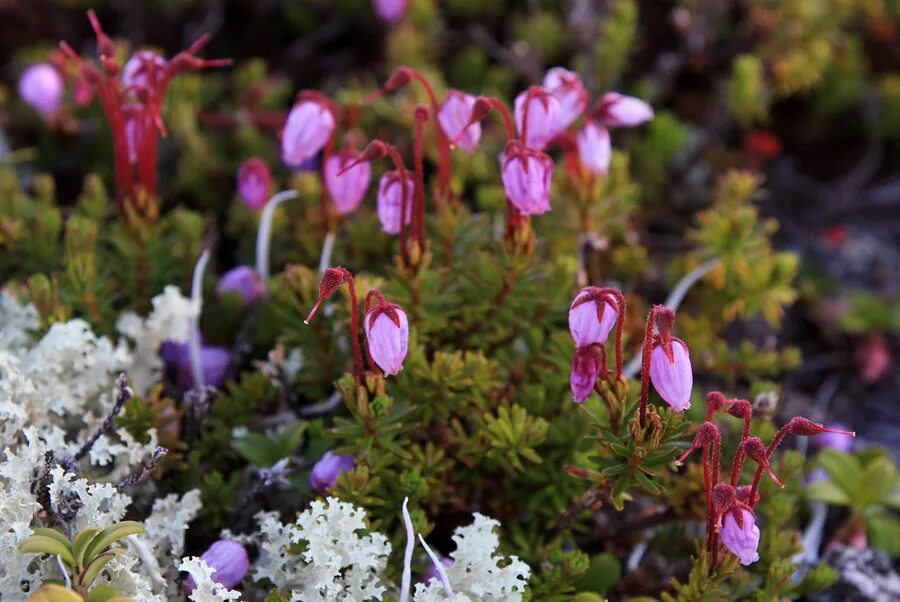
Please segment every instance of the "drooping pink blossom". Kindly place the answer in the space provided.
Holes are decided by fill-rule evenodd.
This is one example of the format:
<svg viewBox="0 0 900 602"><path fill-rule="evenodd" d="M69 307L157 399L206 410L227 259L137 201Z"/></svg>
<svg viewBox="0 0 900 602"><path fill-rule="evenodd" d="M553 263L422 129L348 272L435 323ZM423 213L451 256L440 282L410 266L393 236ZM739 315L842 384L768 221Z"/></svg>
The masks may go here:
<svg viewBox="0 0 900 602"><path fill-rule="evenodd" d="M250 564L248 555L244 547L237 541L230 539L225 539L214 542L207 551L202 554L201 559L211 568L216 570L211 577L212 581L219 584L225 588L233 588L241 583L248 572ZM185 580L184 589L190 595L197 586L191 575Z"/></svg>
<svg viewBox="0 0 900 602"><path fill-rule="evenodd" d="M472 153L478 146L481 134L481 125L479 121L469 124L476 97L458 90L450 90L438 113L438 121L448 140L453 141L466 153Z"/></svg>
<svg viewBox="0 0 900 602"><path fill-rule="evenodd" d="M560 106L559 119L559 130L565 130L584 112L589 100L589 96L577 74L562 67L553 67L546 73L543 82L543 86L550 91L559 102Z"/></svg>
<svg viewBox="0 0 900 602"><path fill-rule="evenodd" d="M268 164L259 157L250 157L240 166L237 176L237 189L246 206L254 211L262 210L272 193L272 175Z"/></svg>
<svg viewBox="0 0 900 602"><path fill-rule="evenodd" d="M298 99L288 115L287 119L281 134L281 141L282 159L289 166L296 167L315 155L328 143L336 127L335 117L327 97L319 93L308 91L299 93Z"/></svg>
<svg viewBox="0 0 900 602"><path fill-rule="evenodd" d="M255 269L251 266L243 265L234 268L222 275L217 284L216 291L220 297L227 294L236 294L240 295L245 305L249 305L253 303L265 294L266 288Z"/></svg>
<svg viewBox="0 0 900 602"><path fill-rule="evenodd" d="M581 162L588 170L597 175L605 175L608 171L612 153L609 131L596 121L588 120L576 134L577 148Z"/></svg>
<svg viewBox="0 0 900 602"><path fill-rule="evenodd" d="M654 111L648 103L640 99L615 92L608 92L601 97L594 107L594 115L608 127L632 127L640 125L653 119Z"/></svg>
<svg viewBox="0 0 900 602"><path fill-rule="evenodd" d="M681 340L672 338L671 343L672 360L668 357L662 344L655 346L652 351L650 365L650 379L655 389L667 404L675 411L682 411L691 407L690 400L693 382L692 368L688 348Z"/></svg>
<svg viewBox="0 0 900 602"><path fill-rule="evenodd" d="M560 123L560 104L554 95L544 88L537 86L533 86L527 90L522 92L516 97L514 105L514 117L517 129L526 147L540 151L544 149L562 130ZM525 122L526 116L527 107L527 123Z"/></svg>
<svg viewBox="0 0 900 602"><path fill-rule="evenodd" d="M551 210L549 194L553 170L553 163L549 156L541 152L525 148L518 144L513 143L508 145L501 160L501 177L506 194L509 200L519 211L523 215L539 215Z"/></svg>
<svg viewBox="0 0 900 602"><path fill-rule="evenodd" d="M405 226L411 223L415 188L412 176L408 172L403 179L399 170L391 170L384 173L380 179L377 197L377 213L384 232L393 235L399 234L402 228L401 223ZM404 181L406 194L404 195Z"/></svg>
<svg viewBox="0 0 900 602"><path fill-rule="evenodd" d="M577 403L583 403L589 398L594 389L600 370L600 355L594 345L583 347L578 347L573 358L570 376L570 385L573 396L573 400Z"/></svg>
<svg viewBox="0 0 900 602"><path fill-rule="evenodd" d="M364 328L367 340L369 352L373 360L386 375L395 375L402 369L408 348L409 329L407 315L400 306L381 300L369 310L364 319Z"/></svg>
<svg viewBox="0 0 900 602"><path fill-rule="evenodd" d="M330 451L326 451L324 455L315 463L310 474L310 484L315 491L321 494L327 493L335 484L341 473L352 470L355 466L355 460L353 456L347 455L339 455L335 454Z"/></svg>
<svg viewBox="0 0 900 602"><path fill-rule="evenodd" d="M324 168L324 176L326 188L338 211L342 215L346 215L356 210L362 202L370 185L371 175L371 164L367 161L362 161L340 173L344 168L353 163L359 158L359 154L354 148L346 147L327 159Z"/></svg>
<svg viewBox="0 0 900 602"><path fill-rule="evenodd" d="M597 298L594 292L598 289L595 287L586 287L580 291L571 304L568 317L570 332L577 348L597 344L605 344L612 329L615 325L618 315L616 307L606 298Z"/></svg>
<svg viewBox="0 0 900 602"><path fill-rule="evenodd" d="M759 560L758 548L760 537L760 532L754 514L745 508L735 506L732 510L726 513L720 533L721 542L727 549L738 557L742 565L747 566ZM740 513L740 519L737 518L737 513Z"/></svg>
<svg viewBox="0 0 900 602"><path fill-rule="evenodd" d="M58 70L49 64L41 63L29 67L21 76L18 83L19 94L24 101L46 119L53 116L59 109L62 104L64 93L64 86L62 78Z"/></svg>

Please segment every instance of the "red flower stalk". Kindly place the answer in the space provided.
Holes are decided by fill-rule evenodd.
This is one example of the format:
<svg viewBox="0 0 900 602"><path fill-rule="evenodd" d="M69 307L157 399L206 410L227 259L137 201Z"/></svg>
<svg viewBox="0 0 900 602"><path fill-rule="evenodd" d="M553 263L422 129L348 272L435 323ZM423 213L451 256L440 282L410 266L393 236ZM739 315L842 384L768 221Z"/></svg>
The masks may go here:
<svg viewBox="0 0 900 602"><path fill-rule="evenodd" d="M124 199L137 199L140 191L154 196L157 188L157 133L166 136L167 132L160 114L171 80L182 72L229 65L232 61L228 59L203 60L194 55L209 42L210 36L206 33L186 49L167 62L150 53L139 54L140 64L122 82L120 75L122 69L115 57L115 46L103 30L94 11L89 9L88 17L97 39L99 65L88 63L65 42L60 42L61 49L80 71L83 80L95 90L101 103L112 133L115 169L115 198L120 214L125 215ZM129 155L129 129L135 147L133 153L136 165L136 172Z"/></svg>
<svg viewBox="0 0 900 602"><path fill-rule="evenodd" d="M748 400L734 400L727 411L731 415L744 420L741 441L736 452L732 466L731 479L731 486L736 487L742 470L745 454L744 443L748 439L751 425L752 415L752 406Z"/></svg>
<svg viewBox="0 0 900 602"><path fill-rule="evenodd" d="M315 304L304 321L308 325L322 302L331 296L343 282L347 282L350 294L351 326L351 338L354 356L354 376L358 384L360 384L364 373L358 330L358 305L355 284L351 273L345 268L339 266L329 268L324 272L319 284L319 297Z"/></svg>
<svg viewBox="0 0 900 602"><path fill-rule="evenodd" d="M419 82L428 95L433 115L437 115L440 110L440 106L431 84L421 72L406 66L401 66L396 69L381 89L372 93L363 100L364 104L386 93L398 90L408 85L413 81ZM445 199L449 198L450 194L451 173L450 142L435 118L434 122L439 154L439 186L440 196Z"/></svg>
<svg viewBox="0 0 900 602"><path fill-rule="evenodd" d="M421 251L425 246L425 223L424 192L425 188L423 164L423 134L424 124L429 118L429 109L422 105L418 105L415 110L415 116L414 165L416 179L415 196L413 209L414 213L412 222L414 235Z"/></svg>

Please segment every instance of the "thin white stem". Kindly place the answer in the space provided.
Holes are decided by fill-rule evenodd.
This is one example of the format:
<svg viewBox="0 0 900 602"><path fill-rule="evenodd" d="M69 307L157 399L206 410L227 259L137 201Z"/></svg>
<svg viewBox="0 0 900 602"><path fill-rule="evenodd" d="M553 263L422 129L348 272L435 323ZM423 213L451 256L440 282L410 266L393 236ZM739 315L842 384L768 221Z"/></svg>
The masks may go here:
<svg viewBox="0 0 900 602"><path fill-rule="evenodd" d="M672 290L666 300L664 305L675 312L683 301L690 289L695 284L709 273L721 263L720 259L716 257L701 264L696 268L682 277ZM640 368L641 360L641 353L640 351L632 357L623 370L623 376L627 379L636 376Z"/></svg>
<svg viewBox="0 0 900 602"><path fill-rule="evenodd" d="M452 597L454 594L448 578L443 564L437 556L427 544L421 534L418 534L419 540L429 556L438 574L446 594L448 597Z"/></svg>
<svg viewBox="0 0 900 602"><path fill-rule="evenodd" d="M409 598L409 592L411 581L411 566L412 556L415 544L415 535L412 523L407 507L409 497L405 497L402 506L402 513L407 535L407 540L404 555L404 561L399 602L408 602Z"/></svg>
<svg viewBox="0 0 900 602"><path fill-rule="evenodd" d="M65 584L66 589L71 589L71 580L60 555L56 555L57 564L64 578Z"/></svg>
<svg viewBox="0 0 900 602"><path fill-rule="evenodd" d="M319 273L324 273L326 269L330 266L332 252L335 240L335 236L334 232L329 231L324 241L320 257L319 268Z"/></svg>
<svg viewBox="0 0 900 602"><path fill-rule="evenodd" d="M204 273L210 258L210 253L208 249L204 249L195 266L192 279L192 287L191 298L197 309L197 313L191 320L189 336L189 353L194 384L194 388L202 390L205 386L201 361L201 351L199 321L202 310L202 282Z"/></svg>
<svg viewBox="0 0 900 602"><path fill-rule="evenodd" d="M298 194L296 190L284 190L272 196L266 205L261 215L258 230L256 244L256 270L260 279L267 288L268 285L270 267L270 246L272 229L272 225L276 208L283 202L290 199L296 198Z"/></svg>

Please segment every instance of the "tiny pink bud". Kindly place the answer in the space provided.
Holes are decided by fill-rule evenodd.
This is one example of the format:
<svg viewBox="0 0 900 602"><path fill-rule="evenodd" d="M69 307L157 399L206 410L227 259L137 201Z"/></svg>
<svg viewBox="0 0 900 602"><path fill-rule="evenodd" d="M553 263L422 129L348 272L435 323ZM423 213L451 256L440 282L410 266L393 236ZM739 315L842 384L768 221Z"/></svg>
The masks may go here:
<svg viewBox="0 0 900 602"><path fill-rule="evenodd" d="M243 162L239 169L237 176L237 189L246 206L255 212L264 207L271 195L272 185L272 176L268 164L259 157L252 157Z"/></svg>
<svg viewBox="0 0 900 602"><path fill-rule="evenodd" d="M387 24L394 24L400 21L405 16L408 9L408 0L373 0L373 8L380 19Z"/></svg>
<svg viewBox="0 0 900 602"><path fill-rule="evenodd" d="M745 439L743 444L746 455L764 469L773 481L782 489L784 486L771 469L768 459L766 447L760 438L755 436Z"/></svg>
<svg viewBox="0 0 900 602"><path fill-rule="evenodd" d="M650 379L655 389L667 404L675 411L682 411L691 407L690 401L693 382L692 369L688 348L680 339L671 339L671 345L672 359L668 357L662 345L656 345L652 351L650 365Z"/></svg>
<svg viewBox="0 0 900 602"><path fill-rule="evenodd" d="M366 314L364 321L364 326L370 355L386 376L396 374L403 368L403 362L407 354L409 333L407 316L403 309L397 305L381 301Z"/></svg>
<svg viewBox="0 0 900 602"><path fill-rule="evenodd" d="M377 197L377 213L384 232L393 235L399 234L402 228L411 222L415 189L415 185L411 174L407 173L404 180L398 170L392 170L384 173L380 179ZM401 208L405 203L405 215ZM402 225L400 220L406 217ZM404 195L404 184L406 194Z"/></svg>
<svg viewBox="0 0 900 602"><path fill-rule="evenodd" d="M255 269L253 267L244 265L235 267L222 275L217 284L216 291L220 297L227 294L236 294L240 295L245 305L249 305L253 303L265 294L266 288Z"/></svg>
<svg viewBox="0 0 900 602"><path fill-rule="evenodd" d="M551 92L560 104L559 123L559 131L565 130L582 114L588 103L589 96L577 74L562 67L553 67L546 73L542 85Z"/></svg>
<svg viewBox="0 0 900 602"><path fill-rule="evenodd" d="M594 389L600 370L600 359L599 354L595 347L591 346L579 347L576 351L573 359L570 377L570 385L575 403L583 403L589 398Z"/></svg>
<svg viewBox="0 0 900 602"><path fill-rule="evenodd" d="M560 103L548 90L540 87L534 86L528 90L522 92L516 97L514 105L514 116L517 129L521 136L524 128L526 138L523 141L526 147L539 151L544 149L561 130L560 123ZM527 100L527 128L523 122L525 116L526 102Z"/></svg>
<svg viewBox="0 0 900 602"><path fill-rule="evenodd" d="M344 148L338 153L329 157L325 162L324 171L325 185L340 215L346 215L357 209L363 200L370 184L371 176L371 164L367 161L357 161L359 154L354 148Z"/></svg>
<svg viewBox="0 0 900 602"><path fill-rule="evenodd" d="M350 274L344 267L328 267L323 274L319 284L319 298L304 321L307 325L318 309L322 302L329 298L346 279L350 279Z"/></svg>
<svg viewBox="0 0 900 602"><path fill-rule="evenodd" d="M347 455L338 455L334 454L330 451L326 451L324 455L315 463L310 474L310 484L315 491L321 494L324 494L333 487L341 473L352 470L355 466L355 460L353 456Z"/></svg>
<svg viewBox="0 0 900 602"><path fill-rule="evenodd" d="M506 194L511 203L524 215L540 215L550 210L550 202L549 193L553 170L553 163L549 156L540 152L509 145L501 159L501 177Z"/></svg>
<svg viewBox="0 0 900 602"><path fill-rule="evenodd" d="M608 171L611 158L611 143L609 132L598 122L589 119L576 135L576 140L579 156L582 163L588 170L597 175L605 175Z"/></svg>
<svg viewBox="0 0 900 602"><path fill-rule="evenodd" d="M604 94L594 107L594 115L609 127L632 127L640 125L653 119L654 115L652 107L644 101L634 97L624 95L614 92Z"/></svg>
<svg viewBox="0 0 900 602"><path fill-rule="evenodd" d="M217 541L200 557L210 568L215 570L211 577L213 581L226 588L233 588L242 582L249 569L249 557L243 546L235 540L226 539ZM189 576L185 581L184 586L186 592L190 594L195 590L196 584L193 578Z"/></svg>
<svg viewBox="0 0 900 602"><path fill-rule="evenodd" d="M470 123L476 101L476 97L457 90L450 90L438 113L438 121L448 140L452 141L467 153L472 153L478 146L481 134L481 124L477 121Z"/></svg>
<svg viewBox="0 0 900 602"><path fill-rule="evenodd" d="M600 289L596 287L586 287L579 292L571 305L568 316L570 332L576 347L582 347L597 343L603 344L607 341L609 334L614 326L618 317L618 312L615 306L609 302L613 299L599 293Z"/></svg>
<svg viewBox="0 0 900 602"><path fill-rule="evenodd" d="M713 413L721 411L724 407L726 403L726 397L720 392L714 391L707 394L706 402L708 410Z"/></svg>
<svg viewBox="0 0 900 602"><path fill-rule="evenodd" d="M676 464L682 464L687 457L695 450L711 445L715 441L719 439L719 428L713 423L707 420L699 427L688 449L676 460Z"/></svg>
<svg viewBox="0 0 900 602"><path fill-rule="evenodd" d="M746 419L751 417L753 412L752 405L748 400L734 400L731 404L727 411L731 415L738 418L746 420Z"/></svg>
<svg viewBox="0 0 900 602"><path fill-rule="evenodd" d="M281 134L282 159L288 166L297 167L306 160L315 155L322 149L331 137L335 129L335 117L324 99L315 98L310 94L298 100L291 110Z"/></svg>
<svg viewBox="0 0 900 602"><path fill-rule="evenodd" d="M18 91L23 100L45 118L53 116L59 109L62 104L64 92L64 86L62 78L58 71L51 64L41 63L32 66L25 70L18 83Z"/></svg>
<svg viewBox="0 0 900 602"><path fill-rule="evenodd" d="M759 560L758 549L760 534L754 514L745 508L737 507L725 515L724 524L720 532L720 536L723 546L739 558L742 565L747 566ZM735 518L739 512L741 518Z"/></svg>

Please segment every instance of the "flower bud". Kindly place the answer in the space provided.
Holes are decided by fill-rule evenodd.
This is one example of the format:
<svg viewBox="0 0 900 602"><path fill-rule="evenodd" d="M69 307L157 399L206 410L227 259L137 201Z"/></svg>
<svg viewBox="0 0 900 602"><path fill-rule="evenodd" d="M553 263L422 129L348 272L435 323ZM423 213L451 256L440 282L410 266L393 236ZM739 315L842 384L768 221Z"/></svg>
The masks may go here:
<svg viewBox="0 0 900 602"><path fill-rule="evenodd" d="M575 403L583 403L589 398L594 389L600 370L600 359L598 351L592 346L577 348L573 359L570 377L570 385Z"/></svg>
<svg viewBox="0 0 900 602"><path fill-rule="evenodd" d="M543 153L522 148L515 145L509 145L501 160L501 177L506 194L511 203L517 208L522 215L540 215L550 210L550 204L549 193L553 170L553 163L549 156Z"/></svg>
<svg viewBox="0 0 900 602"><path fill-rule="evenodd" d="M387 24L393 24L399 22L405 15L408 9L408 0L373 0L373 8L380 19Z"/></svg>
<svg viewBox="0 0 900 602"><path fill-rule="evenodd" d="M326 451L324 455L315 464L312 469L310 476L310 483L313 489L321 494L325 494L327 490L333 487L341 473L353 469L355 465L355 460L353 456L347 455L335 455L330 451Z"/></svg>
<svg viewBox="0 0 900 602"><path fill-rule="evenodd" d="M671 358L668 357L662 344L655 346L651 353L650 370L650 379L655 389L667 404L675 411L682 411L691 407L690 400L693 382L692 369L688 348L680 339L671 339Z"/></svg>
<svg viewBox="0 0 900 602"><path fill-rule="evenodd" d="M757 526L754 514L745 508L737 507L725 515L723 527L720 532L721 541L725 548L738 557L742 565L746 566L760 559L757 551L761 532Z"/></svg>
<svg viewBox="0 0 900 602"><path fill-rule="evenodd" d="M520 136L524 133L526 137L522 140L526 147L539 151L544 149L561 130L560 123L560 105L558 100L546 89L534 85L530 89L522 92L515 99L514 119ZM527 124L524 123L527 106Z"/></svg>
<svg viewBox="0 0 900 602"><path fill-rule="evenodd" d="M481 134L481 124L477 121L470 124L476 100L475 96L456 90L450 90L438 113L438 121L448 140L455 143L466 153L472 153L478 146Z"/></svg>
<svg viewBox="0 0 900 602"><path fill-rule="evenodd" d="M609 92L603 95L594 108L594 115L609 127L634 127L642 124L654 118L653 108L643 100L613 92Z"/></svg>
<svg viewBox="0 0 900 602"><path fill-rule="evenodd" d="M207 551L202 554L201 558L210 568L215 570L211 577L212 581L226 588L233 588L241 583L249 569L249 560L247 552L239 542L229 539L215 541ZM184 586L186 593L191 594L197 586L193 577L189 576L185 581Z"/></svg>
<svg viewBox="0 0 900 602"><path fill-rule="evenodd" d="M263 296L266 290L265 284L261 280L253 267L244 265L236 267L223 274L218 283L216 289L217 293L220 297L227 294L235 293L241 295L244 305L250 305Z"/></svg>
<svg viewBox="0 0 900 602"><path fill-rule="evenodd" d="M359 158L359 153L353 148L344 148L338 153L328 158L325 163L324 170L324 178L326 187L340 215L346 215L356 210L363 200L370 184L371 176L371 164L365 160L349 166Z"/></svg>
<svg viewBox="0 0 900 602"><path fill-rule="evenodd" d="M734 400L731 404L727 411L727 413L734 417L746 420L752 416L753 410L751 403L747 400Z"/></svg>
<svg viewBox="0 0 900 602"><path fill-rule="evenodd" d="M64 92L64 86L62 78L58 71L51 64L41 63L32 66L25 70L18 82L18 91L22 99L45 118L49 118L57 112L62 104Z"/></svg>
<svg viewBox="0 0 900 602"><path fill-rule="evenodd" d="M586 122L576 135L576 141L579 155L581 162L588 170L597 175L605 175L608 171L611 158L611 141L608 131L596 121L591 120Z"/></svg>
<svg viewBox="0 0 900 602"><path fill-rule="evenodd" d="M330 139L335 129L335 117L328 104L326 96L317 93L301 93L289 114L281 134L282 159L289 166L295 167L317 154Z"/></svg>
<svg viewBox="0 0 900 602"><path fill-rule="evenodd" d="M589 97L577 74L562 67L553 67L546 73L543 82L544 88L548 89L558 101L560 106L559 119L559 131L567 129L583 112L587 105Z"/></svg>
<svg viewBox="0 0 900 602"><path fill-rule="evenodd" d="M408 173L403 178L398 170L392 170L384 173L380 179L377 197L377 213L384 232L393 235L399 234L403 226L409 225L412 219L413 205L415 186L413 177ZM401 208L405 204L405 215ZM401 226L401 219L405 220ZM404 195L404 184L406 194Z"/></svg>
<svg viewBox="0 0 900 602"><path fill-rule="evenodd" d="M364 328L371 357L386 375L395 375L402 369L402 365L407 353L409 333L407 316L404 310L398 305L385 302L381 300L367 313L364 319Z"/></svg>
<svg viewBox="0 0 900 602"><path fill-rule="evenodd" d="M714 442L719 439L719 428L713 423L707 420L699 427L688 449L676 460L676 464L680 465L694 450L701 449L712 444Z"/></svg>
<svg viewBox="0 0 900 602"><path fill-rule="evenodd" d="M246 206L255 212L262 209L271 196L272 178L270 169L266 162L257 157L253 157L243 162L239 169L237 176L237 189Z"/></svg>
<svg viewBox="0 0 900 602"><path fill-rule="evenodd" d="M584 347L596 343L604 344L607 340L610 332L615 325L618 315L617 308L609 301L614 300L604 295L599 294L600 289L596 287L586 287L581 290L571 304L568 317L570 332L576 347Z"/></svg>

